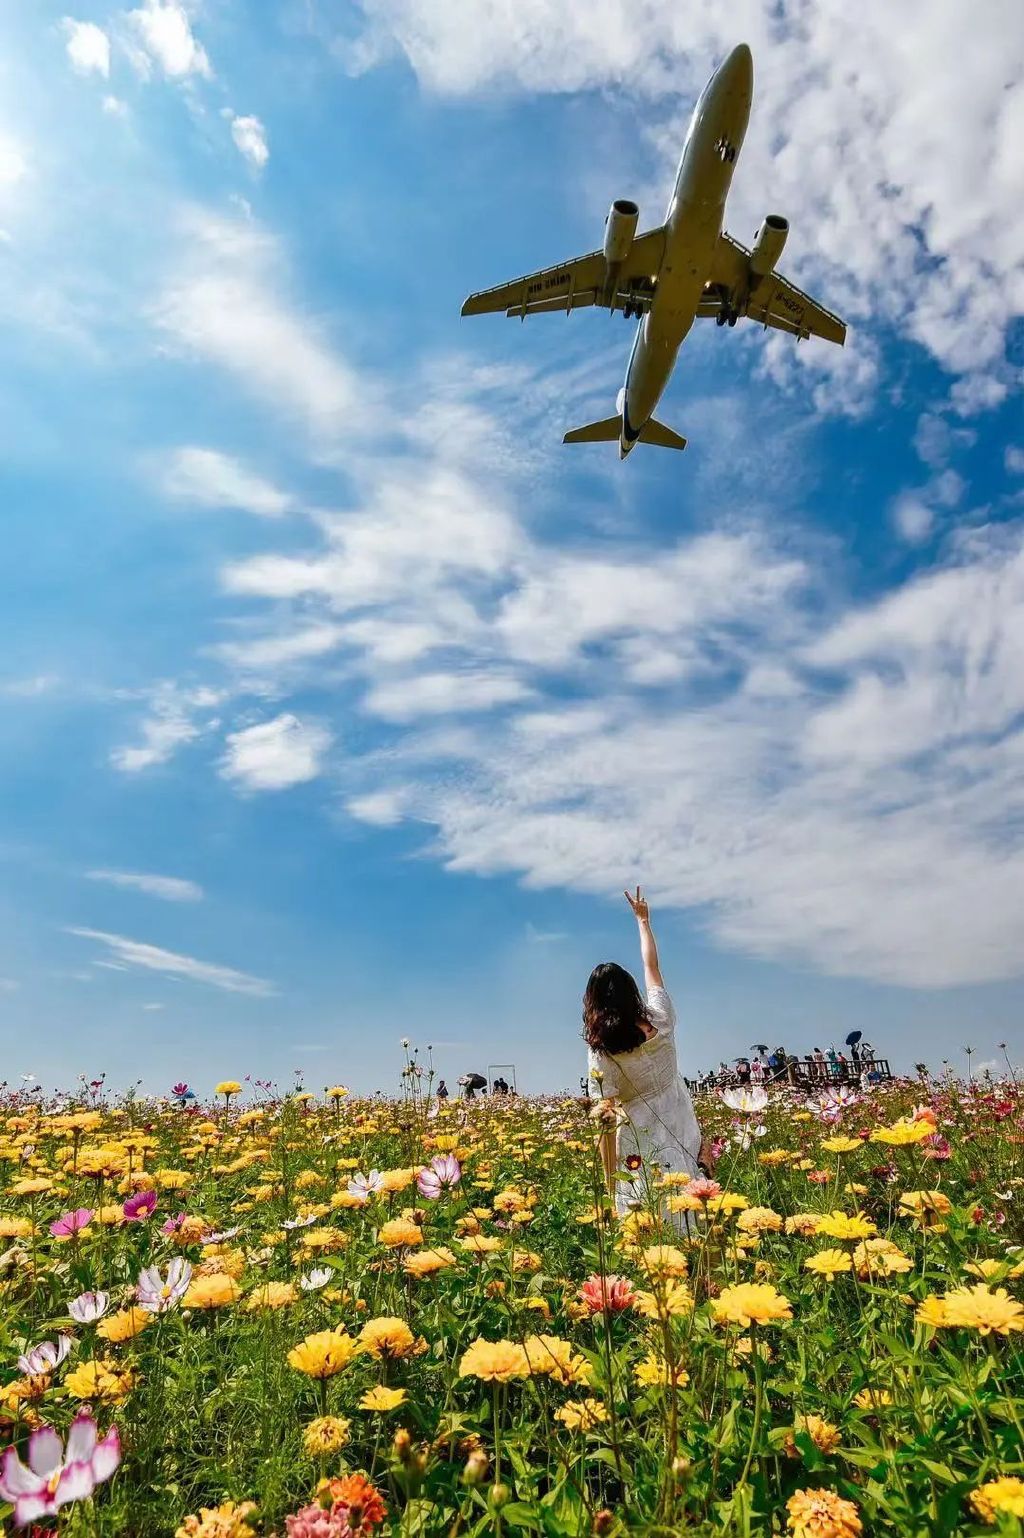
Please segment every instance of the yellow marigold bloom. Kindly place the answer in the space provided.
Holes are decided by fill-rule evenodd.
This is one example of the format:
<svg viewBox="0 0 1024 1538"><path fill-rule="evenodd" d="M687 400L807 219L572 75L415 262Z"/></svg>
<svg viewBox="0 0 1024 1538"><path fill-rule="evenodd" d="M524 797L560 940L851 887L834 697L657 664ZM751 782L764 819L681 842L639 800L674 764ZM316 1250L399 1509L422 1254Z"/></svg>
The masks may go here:
<svg viewBox="0 0 1024 1538"><path fill-rule="evenodd" d="M652 1213L640 1208L623 1216L619 1225L619 1238L623 1245L638 1243L655 1229L655 1219ZM613 1206L604 1210L608 1221L614 1222L617 1215Z"/></svg>
<svg viewBox="0 0 1024 1538"><path fill-rule="evenodd" d="M43 1194L53 1189L53 1181L44 1177L31 1177L20 1180L10 1187L11 1194L17 1196Z"/></svg>
<svg viewBox="0 0 1024 1538"><path fill-rule="evenodd" d="M215 1087L215 1094L228 1096L239 1093L242 1087L238 1081L226 1080L218 1083Z"/></svg>
<svg viewBox="0 0 1024 1538"><path fill-rule="evenodd" d="M935 1295L929 1295L919 1303L915 1313L915 1319L920 1323L935 1328L945 1327L948 1322L946 1316L945 1304L943 1299Z"/></svg>
<svg viewBox="0 0 1024 1538"><path fill-rule="evenodd" d="M646 1248L640 1253L638 1265L651 1276L683 1278L688 1275L688 1260L679 1248L669 1245L653 1245Z"/></svg>
<svg viewBox="0 0 1024 1538"><path fill-rule="evenodd" d="M407 1247L418 1245L422 1242L423 1236L422 1229L416 1224L402 1217L385 1222L378 1231L378 1241L383 1245L390 1248Z"/></svg>
<svg viewBox="0 0 1024 1538"><path fill-rule="evenodd" d="M357 1349L356 1341L342 1328L336 1328L310 1334L288 1352L287 1357L288 1363L296 1370L315 1379L329 1378L340 1372L355 1356Z"/></svg>
<svg viewBox="0 0 1024 1538"><path fill-rule="evenodd" d="M850 1271L853 1264L850 1254L846 1251L836 1248L831 1248L817 1252L804 1260L804 1268L826 1278L830 1281L840 1273Z"/></svg>
<svg viewBox="0 0 1024 1538"><path fill-rule="evenodd" d="M246 1311L251 1312L268 1309L277 1309L293 1303L297 1296L295 1285L289 1282L270 1281L255 1288L246 1299Z"/></svg>
<svg viewBox="0 0 1024 1538"><path fill-rule="evenodd" d="M844 1240L863 1240L875 1235L877 1231L876 1224L859 1211L852 1215L835 1210L820 1217L817 1232L824 1236Z"/></svg>
<svg viewBox="0 0 1024 1538"><path fill-rule="evenodd" d="M299 1241L301 1249L310 1253L335 1253L348 1245L348 1237L341 1230L328 1226L323 1226L317 1229L302 1231Z"/></svg>
<svg viewBox="0 0 1024 1538"><path fill-rule="evenodd" d="M386 1193L393 1193L402 1191L412 1184L418 1172L416 1166L382 1171L383 1183L381 1190Z"/></svg>
<svg viewBox="0 0 1024 1538"><path fill-rule="evenodd" d="M452 1152L458 1147L459 1139L457 1135L453 1134L439 1134L429 1141L431 1146L439 1152Z"/></svg>
<svg viewBox="0 0 1024 1538"><path fill-rule="evenodd" d="M709 1200L706 1205L708 1212L721 1215L743 1210L750 1206L748 1199L740 1193L725 1191Z"/></svg>
<svg viewBox="0 0 1024 1538"><path fill-rule="evenodd" d="M555 1412L554 1418L564 1424L570 1431L589 1432L608 1420L608 1412L606 1406L598 1400L589 1397L580 1401L569 1401Z"/></svg>
<svg viewBox="0 0 1024 1538"><path fill-rule="evenodd" d="M795 1416L793 1427L787 1435L784 1448L787 1455L794 1458L801 1457L801 1452L796 1440L796 1434L805 1433L820 1452L827 1455L840 1445L841 1437L840 1431L836 1426L816 1414L799 1414Z"/></svg>
<svg viewBox="0 0 1024 1538"><path fill-rule="evenodd" d="M685 1190L667 1198L666 1209L671 1213L702 1211L704 1204L700 1197L687 1193Z"/></svg>
<svg viewBox="0 0 1024 1538"><path fill-rule="evenodd" d="M153 1316L149 1312L134 1306L130 1306L111 1314L101 1320L97 1327L97 1334L112 1343L121 1343L135 1337L150 1323Z"/></svg>
<svg viewBox="0 0 1024 1538"><path fill-rule="evenodd" d="M372 1412L385 1413L399 1407L407 1398L406 1390L399 1388L391 1388L383 1385L379 1385L364 1392L358 1403L361 1409Z"/></svg>
<svg viewBox="0 0 1024 1538"><path fill-rule="evenodd" d="M751 1207L740 1213L735 1227L742 1233L759 1234L770 1232L780 1232L783 1227L783 1218L770 1207Z"/></svg>
<svg viewBox="0 0 1024 1538"><path fill-rule="evenodd" d="M795 1234L805 1238L815 1235L818 1231L821 1219L821 1215L817 1213L796 1213L786 1218L784 1226L786 1235Z"/></svg>
<svg viewBox="0 0 1024 1538"><path fill-rule="evenodd" d="M944 1227L940 1220L951 1211L952 1205L945 1193L937 1190L904 1191L899 1199L899 1210L902 1215L912 1217L920 1227L935 1228Z"/></svg>
<svg viewBox="0 0 1024 1538"><path fill-rule="evenodd" d="M661 1189L668 1190L681 1188L690 1182L693 1177L688 1173L682 1171L670 1172L663 1175L659 1183Z"/></svg>
<svg viewBox="0 0 1024 1538"><path fill-rule="evenodd" d="M820 1147L823 1150L836 1155L854 1151L862 1146L860 1139L840 1136L821 1140Z"/></svg>
<svg viewBox="0 0 1024 1538"><path fill-rule="evenodd" d="M211 1310L237 1302L241 1295L241 1291L236 1280L228 1275L219 1273L214 1275L194 1276L182 1300L182 1306L188 1309Z"/></svg>
<svg viewBox="0 0 1024 1538"><path fill-rule="evenodd" d="M717 1323L733 1323L746 1327L752 1324L762 1325L792 1319L792 1311L789 1301L768 1283L741 1283L724 1288L718 1297L712 1301L713 1316Z"/></svg>
<svg viewBox="0 0 1024 1538"><path fill-rule="evenodd" d="M535 1273L541 1269L543 1265L542 1257L535 1252L527 1250L512 1250L507 1257L509 1265L514 1273Z"/></svg>
<svg viewBox="0 0 1024 1538"><path fill-rule="evenodd" d="M30 1220L7 1217L0 1217L0 1238L26 1238L31 1236L32 1226Z"/></svg>
<svg viewBox="0 0 1024 1538"><path fill-rule="evenodd" d="M487 1381L507 1382L512 1379L527 1377L530 1372L530 1363L524 1347L517 1342L507 1341L490 1342L479 1336L464 1353L459 1364L459 1377L474 1377Z"/></svg>
<svg viewBox="0 0 1024 1538"><path fill-rule="evenodd" d="M94 1400L111 1403L123 1400L132 1389L134 1381L132 1372L110 1360L98 1358L81 1364L64 1378L64 1387L72 1397L85 1400Z"/></svg>
<svg viewBox="0 0 1024 1538"><path fill-rule="evenodd" d="M459 1241L460 1248L464 1251L477 1254L489 1254L501 1248L501 1240L496 1237L479 1234L470 1234Z"/></svg>
<svg viewBox="0 0 1024 1538"><path fill-rule="evenodd" d="M787 1525L794 1538L858 1538L863 1530L857 1505L827 1489L796 1490L787 1503Z"/></svg>
<svg viewBox="0 0 1024 1538"><path fill-rule="evenodd" d="M968 1262L964 1268L967 1272L988 1281L994 1278L1002 1279L1004 1274L1013 1275L1007 1269L1007 1262L989 1258Z"/></svg>
<svg viewBox="0 0 1024 1538"><path fill-rule="evenodd" d="M330 1199L329 1205L332 1210L344 1210L365 1207L366 1203L362 1197L345 1191L333 1193Z"/></svg>
<svg viewBox="0 0 1024 1538"><path fill-rule="evenodd" d="M774 1167L786 1163L791 1157L790 1151L785 1149L775 1149L758 1154L758 1163L768 1167Z"/></svg>
<svg viewBox="0 0 1024 1538"><path fill-rule="evenodd" d="M1024 1480L1015 1476L1002 1476L987 1482L972 1492L969 1499L975 1515L986 1524L994 1526L1002 1512L1018 1518L1024 1518Z"/></svg>
<svg viewBox="0 0 1024 1538"><path fill-rule="evenodd" d="M322 1458L339 1451L348 1443L350 1422L343 1418L328 1415L316 1418L305 1427L303 1433L303 1445L308 1456L312 1458Z"/></svg>
<svg viewBox="0 0 1024 1538"><path fill-rule="evenodd" d="M579 1384L590 1384L593 1369L586 1358L574 1352L570 1343L556 1336L544 1334L527 1336L523 1344L531 1375L548 1376L562 1385Z"/></svg>
<svg viewBox="0 0 1024 1538"><path fill-rule="evenodd" d="M865 1387L853 1396L853 1403L859 1408L865 1410L874 1410L893 1404L893 1396L889 1390L870 1387Z"/></svg>
<svg viewBox="0 0 1024 1538"><path fill-rule="evenodd" d="M397 1317L382 1316L367 1321L362 1327L357 1338L357 1344L361 1350L378 1359L399 1359L415 1353L417 1344L415 1336L405 1321Z"/></svg>
<svg viewBox="0 0 1024 1538"><path fill-rule="evenodd" d="M551 1317L551 1309L545 1298L538 1296L531 1296L519 1300L521 1307L526 1310L540 1313L546 1321Z"/></svg>
<svg viewBox="0 0 1024 1538"><path fill-rule="evenodd" d="M431 1249L422 1249L411 1253L405 1257L402 1263L404 1271L415 1277L423 1278L442 1270L447 1269L456 1264L456 1258L450 1249L440 1247Z"/></svg>
<svg viewBox="0 0 1024 1538"><path fill-rule="evenodd" d="M862 1196L867 1195L870 1187L860 1182L846 1182L842 1188L844 1193L851 1196Z"/></svg>
<svg viewBox="0 0 1024 1538"><path fill-rule="evenodd" d="M179 1191L187 1189L193 1182L194 1177L191 1172L169 1168L156 1170L154 1177L156 1183L160 1189L168 1191Z"/></svg>
<svg viewBox="0 0 1024 1538"><path fill-rule="evenodd" d="M689 1381L689 1375L677 1362L672 1370L665 1357L651 1349L634 1369L634 1375L640 1387L669 1387L674 1382L677 1387L684 1387Z"/></svg>
<svg viewBox="0 0 1024 1538"><path fill-rule="evenodd" d="M246 1260L244 1252L240 1249L222 1246L204 1246L204 1258L195 1269L194 1276L226 1275L237 1280L245 1270Z"/></svg>
<svg viewBox="0 0 1024 1538"><path fill-rule="evenodd" d="M294 1185L297 1190L304 1190L314 1188L325 1183L326 1177L317 1171L310 1169L299 1171L295 1179Z"/></svg>
<svg viewBox="0 0 1024 1538"><path fill-rule="evenodd" d="M690 1313L694 1306L694 1298L685 1284L679 1281L671 1280L660 1285L651 1291L641 1291L636 1294L635 1308L642 1315L650 1319L662 1319Z"/></svg>
<svg viewBox="0 0 1024 1538"><path fill-rule="evenodd" d="M871 1141L889 1146L899 1147L917 1144L932 1136L935 1130L934 1126L925 1120L915 1121L901 1119L889 1127L876 1128L870 1135Z"/></svg>
<svg viewBox="0 0 1024 1538"><path fill-rule="evenodd" d="M854 1246L852 1254L853 1262L859 1278L864 1280L904 1273L912 1269L913 1262L891 1241L882 1237L871 1237Z"/></svg>
<svg viewBox="0 0 1024 1538"><path fill-rule="evenodd" d="M176 1530L175 1538L256 1538L256 1532L247 1519L256 1509L255 1503L248 1501L237 1504L231 1499L214 1508L201 1508L198 1515L189 1515Z"/></svg>
<svg viewBox="0 0 1024 1538"><path fill-rule="evenodd" d="M1024 1306L1009 1296L1005 1288L991 1290L982 1282L969 1287L959 1287L947 1293L943 1299L946 1326L973 1329L983 1336L994 1333L1007 1335L1013 1331L1024 1330Z"/></svg>

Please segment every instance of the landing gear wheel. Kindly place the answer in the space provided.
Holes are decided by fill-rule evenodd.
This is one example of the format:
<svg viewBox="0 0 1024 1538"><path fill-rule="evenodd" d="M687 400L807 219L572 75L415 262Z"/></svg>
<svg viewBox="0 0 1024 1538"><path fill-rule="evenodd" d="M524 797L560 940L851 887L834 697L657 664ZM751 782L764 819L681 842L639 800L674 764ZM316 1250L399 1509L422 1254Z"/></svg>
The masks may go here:
<svg viewBox="0 0 1024 1538"><path fill-rule="evenodd" d="M723 308L718 311L716 315L716 325L720 327L724 326L730 319L728 312Z"/></svg>
<svg viewBox="0 0 1024 1538"><path fill-rule="evenodd" d="M734 311L728 315L728 324L730 328L735 327L738 319L738 316Z"/></svg>

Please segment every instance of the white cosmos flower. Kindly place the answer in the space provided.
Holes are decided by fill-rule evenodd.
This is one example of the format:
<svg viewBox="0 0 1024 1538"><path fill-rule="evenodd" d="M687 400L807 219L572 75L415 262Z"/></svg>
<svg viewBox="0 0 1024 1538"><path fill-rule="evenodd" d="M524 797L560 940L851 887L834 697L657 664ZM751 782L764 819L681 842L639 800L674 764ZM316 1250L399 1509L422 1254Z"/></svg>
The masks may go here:
<svg viewBox="0 0 1024 1538"><path fill-rule="evenodd" d="M744 1114L758 1114L766 1108L769 1102L768 1093L762 1086L753 1086L727 1089L722 1092L722 1100L733 1111Z"/></svg>
<svg viewBox="0 0 1024 1538"><path fill-rule="evenodd" d="M81 1324L89 1324L98 1321L108 1309L110 1300L108 1293L103 1291L86 1291L69 1302L68 1312L75 1321Z"/></svg>
<svg viewBox="0 0 1024 1538"><path fill-rule="evenodd" d="M299 1284L302 1289L307 1292L317 1291L324 1287L332 1278L332 1270L323 1267L313 1269L301 1276Z"/></svg>

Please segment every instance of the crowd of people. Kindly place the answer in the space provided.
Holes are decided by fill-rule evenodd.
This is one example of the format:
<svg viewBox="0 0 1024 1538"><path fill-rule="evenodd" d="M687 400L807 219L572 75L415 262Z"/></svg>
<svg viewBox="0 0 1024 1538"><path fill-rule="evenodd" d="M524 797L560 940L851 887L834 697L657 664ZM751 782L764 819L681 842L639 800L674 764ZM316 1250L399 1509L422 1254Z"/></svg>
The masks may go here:
<svg viewBox="0 0 1024 1538"><path fill-rule="evenodd" d="M818 1045L802 1058L788 1051L781 1045L769 1050L767 1046L752 1048L752 1055L739 1057L730 1064L720 1060L718 1067L700 1074L692 1083L695 1090L706 1090L733 1086L768 1085L773 1083L816 1084L843 1083L874 1083L890 1076L887 1063L876 1058L872 1043L862 1039L850 1045L847 1053L831 1045L825 1052Z"/></svg>

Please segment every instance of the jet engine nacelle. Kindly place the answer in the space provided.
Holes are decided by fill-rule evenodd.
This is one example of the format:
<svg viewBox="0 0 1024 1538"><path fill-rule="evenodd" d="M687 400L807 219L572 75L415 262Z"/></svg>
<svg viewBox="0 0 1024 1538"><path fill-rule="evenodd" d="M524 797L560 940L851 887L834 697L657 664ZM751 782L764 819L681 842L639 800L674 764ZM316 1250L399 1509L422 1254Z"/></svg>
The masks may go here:
<svg viewBox="0 0 1024 1538"><path fill-rule="evenodd" d="M781 256L786 243L789 229L788 220L782 216L774 214L768 214L757 231L750 259L750 272L755 281L765 277L772 272Z"/></svg>
<svg viewBox="0 0 1024 1538"><path fill-rule="evenodd" d="M639 216L638 205L630 200L620 199L612 202L605 224L603 251L606 261L610 267L617 267L623 263L629 255L635 234Z"/></svg>

